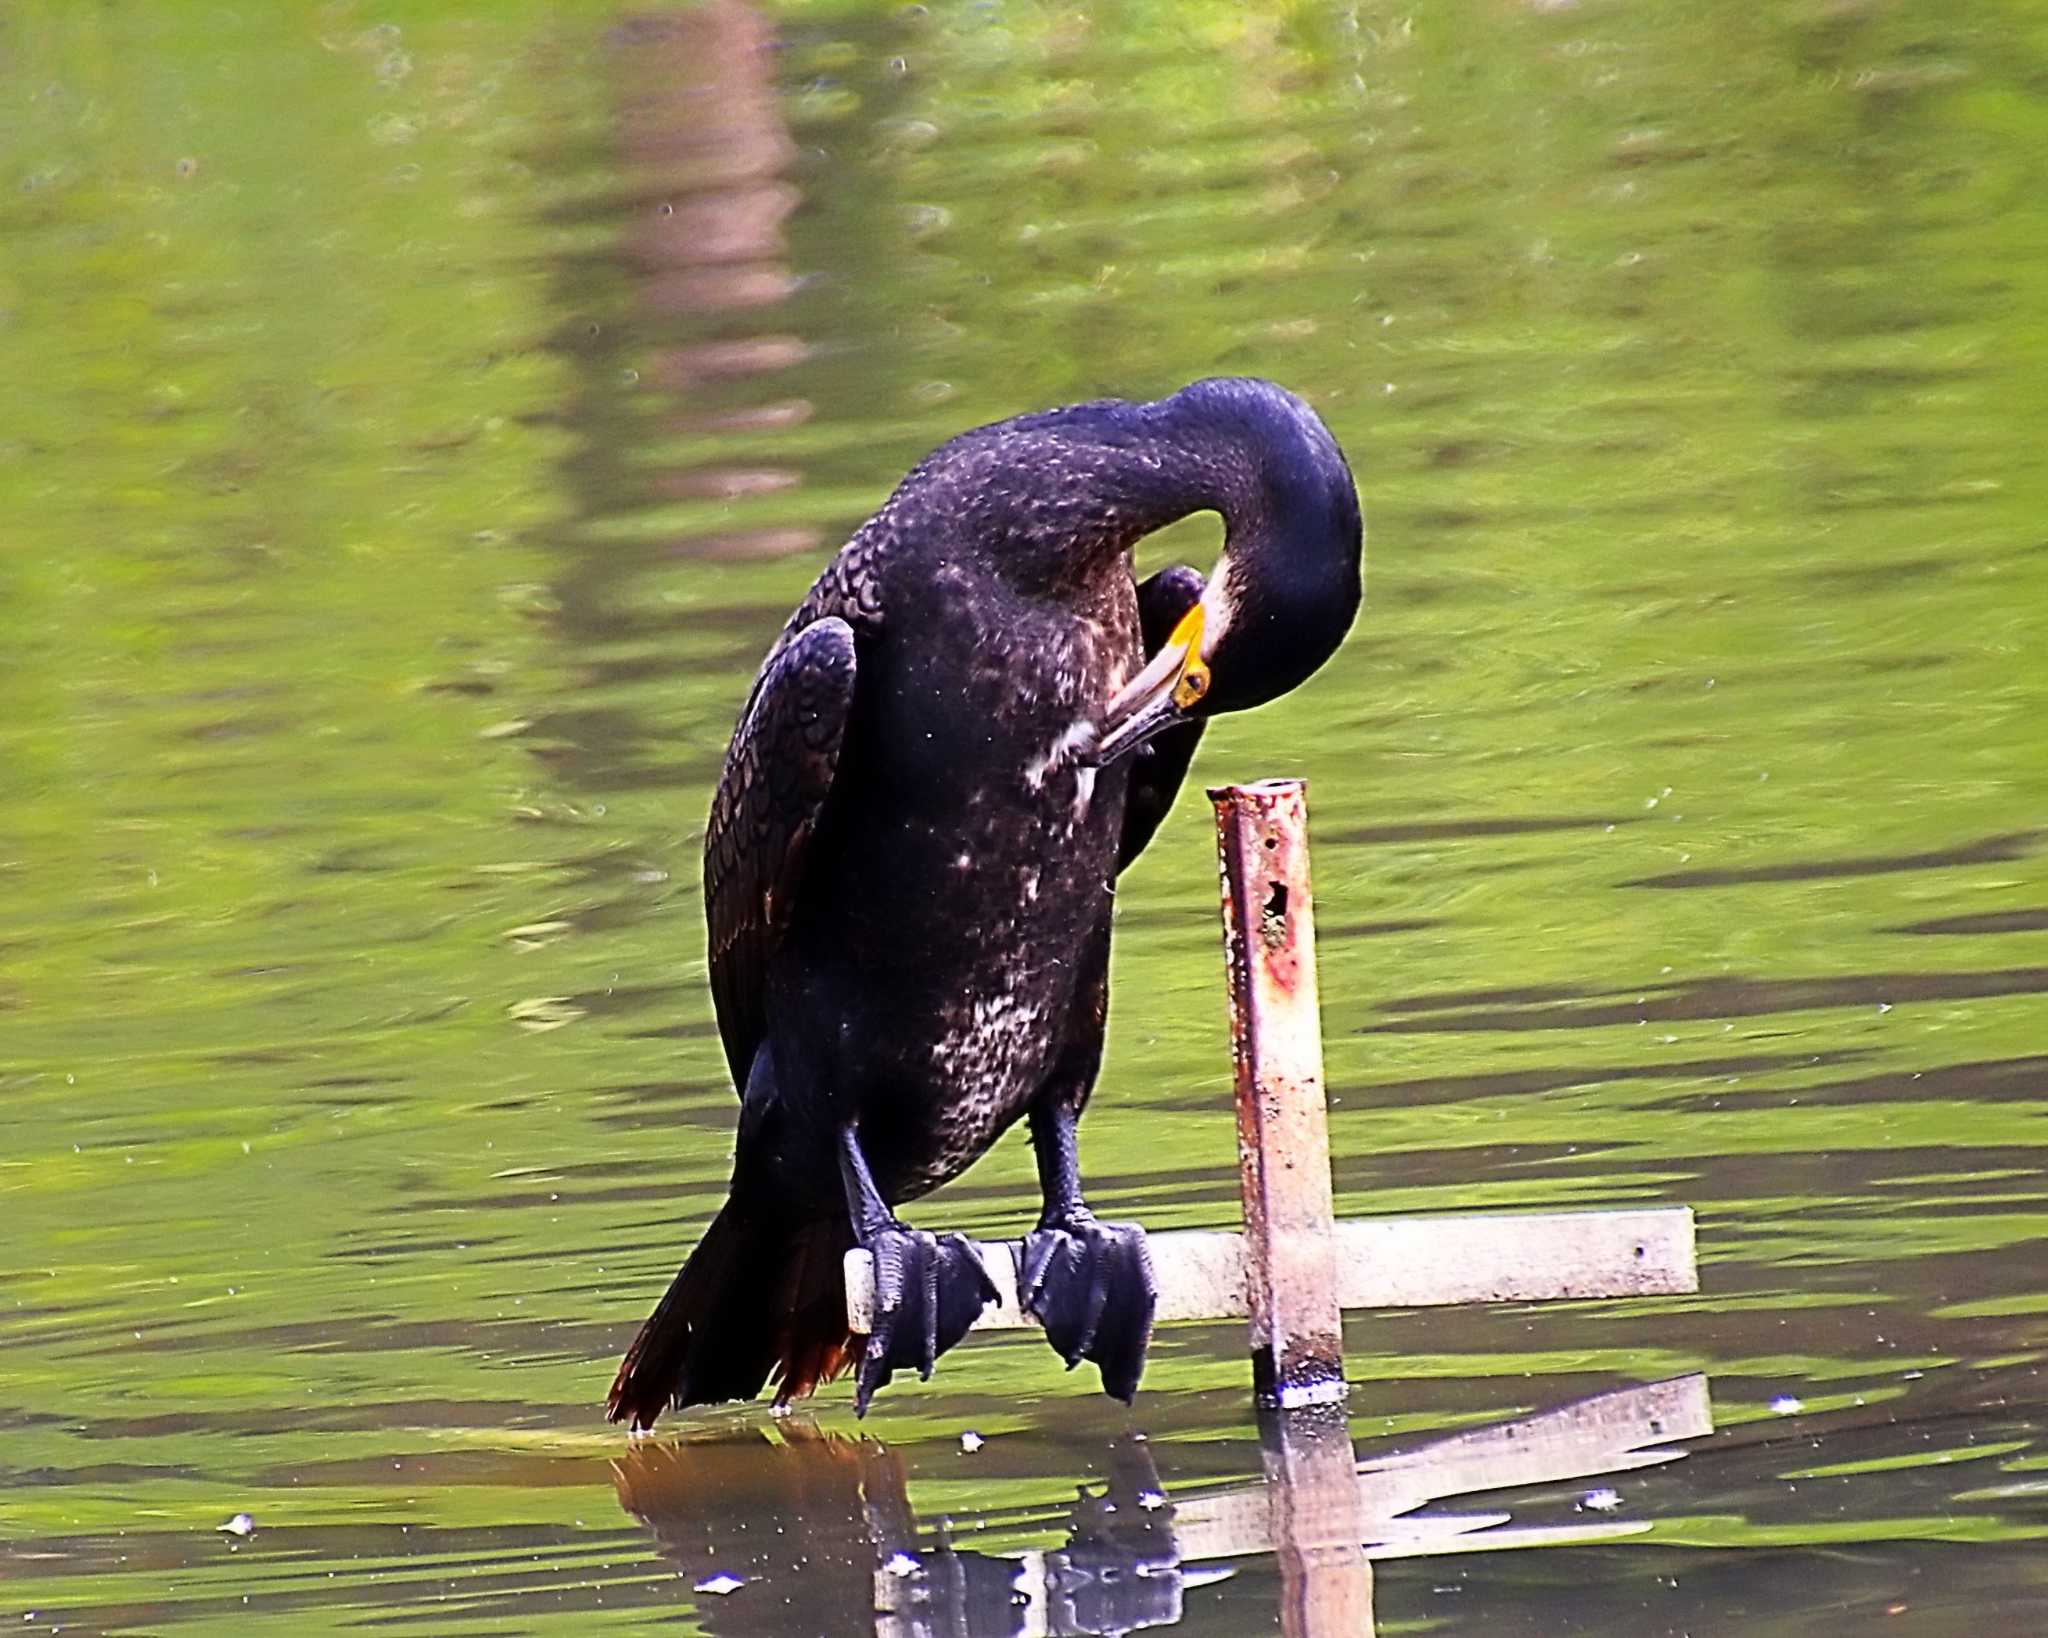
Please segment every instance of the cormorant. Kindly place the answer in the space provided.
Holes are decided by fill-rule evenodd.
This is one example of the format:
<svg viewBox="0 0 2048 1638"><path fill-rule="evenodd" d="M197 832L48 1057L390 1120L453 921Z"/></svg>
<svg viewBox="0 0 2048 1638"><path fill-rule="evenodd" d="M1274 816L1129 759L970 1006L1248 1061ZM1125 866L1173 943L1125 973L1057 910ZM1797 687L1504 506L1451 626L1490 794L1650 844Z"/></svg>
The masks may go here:
<svg viewBox="0 0 2048 1638"><path fill-rule="evenodd" d="M1114 879L1151 838L1179 786L1208 715L1263 704L1300 684L1336 651L1361 601L1362 523L1354 481L1335 439L1302 399L1262 380L1215 377L1153 402L1095 400L970 430L927 456L829 563L771 647L738 722L709 815L704 873L711 987L725 1052L742 1100L730 1196L623 1357L607 1414L645 1428L668 1406L753 1397L773 1375L785 1402L857 1360L857 1408L901 1367L929 1371L993 1292L966 1240L910 1229L892 1209L956 1176L1020 1118L1028 1118L1045 1208L1024 1249L1019 1292L1069 1365L1095 1360L1108 1393L1129 1402L1143 1367L1156 1298L1142 1230L1096 1221L1082 1198L1075 1132L1101 1063ZM1209 579L1182 565L1134 584L1131 550L1142 536L1200 509L1222 514L1225 545ZM841 1258L857 1242L876 1257L877 1329L864 1341L848 1331Z"/></svg>

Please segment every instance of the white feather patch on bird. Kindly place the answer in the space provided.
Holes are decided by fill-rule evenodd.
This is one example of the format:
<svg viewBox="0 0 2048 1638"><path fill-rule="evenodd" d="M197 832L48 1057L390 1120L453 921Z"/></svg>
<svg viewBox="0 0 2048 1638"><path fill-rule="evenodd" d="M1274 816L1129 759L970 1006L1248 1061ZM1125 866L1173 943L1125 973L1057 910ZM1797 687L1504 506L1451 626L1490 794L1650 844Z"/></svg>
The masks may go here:
<svg viewBox="0 0 2048 1638"><path fill-rule="evenodd" d="M1079 755L1092 747L1096 737L1095 724L1085 719L1075 719L1053 742L1044 755L1026 765L1025 778L1031 789L1040 790L1051 775L1076 761Z"/></svg>

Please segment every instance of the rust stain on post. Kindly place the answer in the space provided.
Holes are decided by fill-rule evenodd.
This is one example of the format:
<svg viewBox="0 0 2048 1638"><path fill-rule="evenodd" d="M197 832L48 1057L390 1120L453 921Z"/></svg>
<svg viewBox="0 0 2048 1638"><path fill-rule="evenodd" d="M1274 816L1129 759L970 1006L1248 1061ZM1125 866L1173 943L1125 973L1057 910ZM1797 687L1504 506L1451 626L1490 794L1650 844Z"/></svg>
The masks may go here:
<svg viewBox="0 0 2048 1638"><path fill-rule="evenodd" d="M1304 784L1297 780L1276 780L1210 790L1216 812L1235 1076L1241 1183L1246 1227L1246 1280L1256 1392L1262 1404L1289 1407L1342 1400L1345 1392L1333 1233L1333 1214L1315 963Z"/></svg>

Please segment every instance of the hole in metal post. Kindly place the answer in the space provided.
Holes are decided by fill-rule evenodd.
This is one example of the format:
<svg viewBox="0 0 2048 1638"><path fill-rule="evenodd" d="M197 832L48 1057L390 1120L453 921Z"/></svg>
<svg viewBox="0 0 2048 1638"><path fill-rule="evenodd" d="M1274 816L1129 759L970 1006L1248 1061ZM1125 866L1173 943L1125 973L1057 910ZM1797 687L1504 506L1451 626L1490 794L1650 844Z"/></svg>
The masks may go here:
<svg viewBox="0 0 2048 1638"><path fill-rule="evenodd" d="M1284 883L1276 882L1271 884L1266 900L1261 909L1261 935L1268 946L1276 948L1285 942L1289 890Z"/></svg>

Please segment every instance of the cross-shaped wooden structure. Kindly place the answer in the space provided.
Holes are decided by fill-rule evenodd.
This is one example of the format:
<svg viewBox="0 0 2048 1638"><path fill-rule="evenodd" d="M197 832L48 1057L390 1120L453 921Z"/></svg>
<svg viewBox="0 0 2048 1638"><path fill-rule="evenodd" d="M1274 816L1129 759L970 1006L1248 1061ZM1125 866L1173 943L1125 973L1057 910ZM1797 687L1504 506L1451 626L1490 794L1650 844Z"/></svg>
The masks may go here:
<svg viewBox="0 0 2048 1638"><path fill-rule="evenodd" d="M1244 1232L1176 1231L1150 1236L1161 1322L1249 1317L1254 1394L1262 1407L1287 1410L1344 1400L1341 1310L1688 1293L1698 1290L1692 1215L1687 1207L1348 1219L1334 1218L1323 1080L1304 784L1297 779L1211 789L1216 814L1232 1033ZM1016 1247L977 1246L1000 1297L975 1323L980 1330L1031 1326L1016 1300ZM873 1271L867 1252L847 1255L846 1282L851 1327L864 1332L873 1320Z"/></svg>

